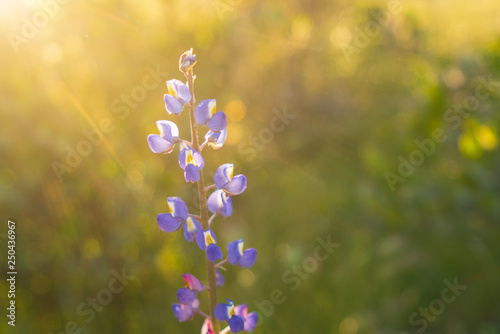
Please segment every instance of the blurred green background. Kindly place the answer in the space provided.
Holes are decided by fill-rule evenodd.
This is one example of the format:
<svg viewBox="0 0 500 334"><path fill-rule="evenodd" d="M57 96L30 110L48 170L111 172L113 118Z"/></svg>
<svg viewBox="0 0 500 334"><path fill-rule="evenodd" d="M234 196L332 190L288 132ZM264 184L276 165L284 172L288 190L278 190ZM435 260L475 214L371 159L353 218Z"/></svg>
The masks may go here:
<svg viewBox="0 0 500 334"><path fill-rule="evenodd" d="M0 1L1 50L0 105L2 115L0 139L1 270L5 275L7 218L17 222L17 327L10 327L2 314L4 333L61 333L73 321L83 333L198 333L203 319L178 324L170 309L182 284L181 273L190 272L205 281L205 263L196 245L186 243L180 233L166 234L158 228L155 215L167 211L166 196L181 196L195 212L195 186L184 182L177 160L177 150L171 155L154 155L148 148L146 136L157 132L155 120L168 119L181 124L181 135L188 139L187 114L178 117L168 116L163 106L166 79L184 79L177 68L178 56L192 46L199 62L195 67L197 100L217 98L218 109L227 112L229 137L222 151L205 150L205 178L209 180L220 163L231 162L250 180L246 193L234 198L234 216L214 223L220 245L244 237L246 247L257 247L260 258L251 270L229 268L218 301L228 298L248 304L251 311L260 311L262 321L256 333L474 333L483 334L500 333L500 184L498 142L500 89L500 4L496 1L261 1L257 0L111 1ZM115 270L135 277L91 319L77 310L89 298L103 297ZM324 261L310 262L320 238L328 239L341 245ZM442 303L441 293L454 280L468 287L450 303ZM277 288L286 300L270 309L268 301ZM0 280L2 308L7 307L7 280ZM68 149L84 152L81 161L74 157L67 163ZM283 126L272 119L285 112L292 115ZM92 130L97 126L106 132L102 143ZM426 142L427 155L415 142ZM441 129L440 143L431 138ZM429 315L413 314L430 307ZM96 141L89 146L85 132Z"/></svg>

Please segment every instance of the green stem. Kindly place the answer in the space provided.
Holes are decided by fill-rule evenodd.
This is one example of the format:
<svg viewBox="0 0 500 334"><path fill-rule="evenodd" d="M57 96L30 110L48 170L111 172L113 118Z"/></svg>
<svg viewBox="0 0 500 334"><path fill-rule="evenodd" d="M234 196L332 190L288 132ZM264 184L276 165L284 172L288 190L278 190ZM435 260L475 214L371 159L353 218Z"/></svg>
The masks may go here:
<svg viewBox="0 0 500 334"><path fill-rule="evenodd" d="M217 301L217 294L215 267L213 263L206 258L207 263L208 279L210 298L210 316L212 324L212 328L215 334L220 334L220 329L219 322L214 313ZM195 109L194 80L194 75L192 70L189 70L186 76L191 96L191 100L189 105L190 109L191 140L193 147L196 151L200 152L200 148L194 113ZM200 177L197 183L200 203L200 212L202 228L206 231L209 227L208 220L209 218L207 204L207 197L202 169L199 172Z"/></svg>

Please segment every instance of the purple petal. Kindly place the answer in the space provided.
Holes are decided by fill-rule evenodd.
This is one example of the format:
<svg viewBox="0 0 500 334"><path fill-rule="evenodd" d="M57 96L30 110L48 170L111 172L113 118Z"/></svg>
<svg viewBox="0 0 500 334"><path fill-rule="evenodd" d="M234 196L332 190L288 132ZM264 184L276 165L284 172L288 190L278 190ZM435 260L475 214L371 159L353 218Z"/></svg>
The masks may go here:
<svg viewBox="0 0 500 334"><path fill-rule="evenodd" d="M184 175L186 182L190 182L194 183L198 182L199 178L199 171L197 167L191 164L188 164L184 170Z"/></svg>
<svg viewBox="0 0 500 334"><path fill-rule="evenodd" d="M230 182L224 187L224 189L228 194L232 196L241 194L247 187L247 179L244 175L240 174L235 176L234 176Z"/></svg>
<svg viewBox="0 0 500 334"><path fill-rule="evenodd" d="M217 305L214 311L216 318L222 321L226 321L229 319L228 310L229 305L222 303L221 303Z"/></svg>
<svg viewBox="0 0 500 334"><path fill-rule="evenodd" d="M227 123L226 122L226 116L224 112L222 111L218 111L220 112L215 113L212 117L206 124L206 125L210 130L215 131L220 131L226 128Z"/></svg>
<svg viewBox="0 0 500 334"><path fill-rule="evenodd" d="M179 303L186 305L190 305L195 301L196 297L196 292L193 291L188 288L182 288L177 290L177 297L179 301Z"/></svg>
<svg viewBox="0 0 500 334"><path fill-rule="evenodd" d="M191 99L191 95L189 91L189 89L185 84L180 81L176 79L173 79L166 82L167 86L168 94L169 94L173 96L182 103L185 104L189 103Z"/></svg>
<svg viewBox="0 0 500 334"><path fill-rule="evenodd" d="M207 140L209 146L216 150L222 148L227 138L227 131L225 127L224 129L218 132L211 131L210 129L205 136L205 140Z"/></svg>
<svg viewBox="0 0 500 334"><path fill-rule="evenodd" d="M198 124L203 125L209 120L211 119L213 114L215 114L216 106L216 100L214 99L207 99L209 100L204 100L202 101L196 106L195 111L195 119Z"/></svg>
<svg viewBox="0 0 500 334"><path fill-rule="evenodd" d="M202 169L204 166L204 160L201 154L198 152L194 150L193 151L193 158L195 162L195 165L199 168L197 169Z"/></svg>
<svg viewBox="0 0 500 334"><path fill-rule="evenodd" d="M228 217L226 216L231 216L233 211L232 202L232 198L226 195L226 197L223 196L224 204L224 210L221 212L222 216L223 216ZM225 196L225 193L224 194Z"/></svg>
<svg viewBox="0 0 500 334"><path fill-rule="evenodd" d="M178 320L179 322L183 322L189 320L193 315L193 310L191 306L178 304L173 304L172 307L175 316Z"/></svg>
<svg viewBox="0 0 500 334"><path fill-rule="evenodd" d="M185 224L184 225L184 235L185 239L189 242L193 241L198 233L202 228L201 223L196 220L195 218L189 217L188 217Z"/></svg>
<svg viewBox="0 0 500 334"><path fill-rule="evenodd" d="M258 322L258 314L255 312L251 312L253 313L248 314L244 322L244 331L251 332L253 332Z"/></svg>
<svg viewBox="0 0 500 334"><path fill-rule="evenodd" d="M180 114L183 108L183 104L177 100L174 96L165 93L164 98L165 106L166 110L169 114L173 114L177 115Z"/></svg>
<svg viewBox="0 0 500 334"><path fill-rule="evenodd" d="M239 316L238 315L234 315L227 321L230 328L231 332L236 333L242 331L244 328L244 323L243 319Z"/></svg>
<svg viewBox="0 0 500 334"><path fill-rule="evenodd" d="M236 263L240 266L244 268L249 268L253 266L256 261L257 257L257 253L256 249L252 248L249 248L244 251L242 256L241 257Z"/></svg>
<svg viewBox="0 0 500 334"><path fill-rule="evenodd" d="M202 230L198 233L196 237L196 241L200 249L206 251L208 246L207 241L213 240L213 244L217 242L216 236L215 235L211 229L207 229L209 230Z"/></svg>
<svg viewBox="0 0 500 334"><path fill-rule="evenodd" d="M194 54L189 54L182 58L182 62L180 62L180 66L179 67L181 71L186 72L190 70L195 65L197 61Z"/></svg>
<svg viewBox="0 0 500 334"><path fill-rule="evenodd" d="M198 299L195 299L191 306L193 310L198 310L199 308L200 303Z"/></svg>
<svg viewBox="0 0 500 334"><path fill-rule="evenodd" d="M150 134L147 139L150 149L155 153L169 153L173 150L174 146L173 143L166 140L161 137L161 136L153 134Z"/></svg>
<svg viewBox="0 0 500 334"><path fill-rule="evenodd" d="M180 218L183 222L187 219L189 214L188 211L187 205L185 203L181 198L177 197L168 197L167 199L167 203L169 207L171 213L173 217L178 218Z"/></svg>
<svg viewBox="0 0 500 334"><path fill-rule="evenodd" d="M216 286L221 287L225 284L225 279L223 275L222 275L218 269L216 269Z"/></svg>
<svg viewBox="0 0 500 334"><path fill-rule="evenodd" d="M194 165L199 169L203 168L204 166L204 160L201 154L193 149L189 146L186 144L182 143L180 152L178 160L179 160L179 164L182 169L185 170L186 166L190 164Z"/></svg>
<svg viewBox="0 0 500 334"><path fill-rule="evenodd" d="M227 245L228 255L228 259L231 265L233 265L240 259L243 254L243 249L242 251L243 245L243 239L239 239L230 243Z"/></svg>
<svg viewBox="0 0 500 334"><path fill-rule="evenodd" d="M165 120L160 120L155 123L160 131L160 135L166 140L172 142L173 142L173 138L178 138L179 136L179 130L176 124L173 122Z"/></svg>
<svg viewBox="0 0 500 334"><path fill-rule="evenodd" d="M247 309L248 309L246 304L243 304L235 306L235 313L241 317L245 320L245 319L247 315Z"/></svg>
<svg viewBox="0 0 500 334"><path fill-rule="evenodd" d="M223 257L223 255L220 249L217 245L212 243L213 244L208 245L206 252L208 260L213 263L217 261L217 260L221 260Z"/></svg>
<svg viewBox="0 0 500 334"><path fill-rule="evenodd" d="M215 213L219 213L224 216L230 216L232 213L232 199L222 190L220 189L213 192L209 197L207 201L207 205L210 212Z"/></svg>
<svg viewBox="0 0 500 334"><path fill-rule="evenodd" d="M196 236L196 242L198 246L201 250L206 251L207 247L205 243L205 239L204 234L202 229L201 232L200 230Z"/></svg>
<svg viewBox="0 0 500 334"><path fill-rule="evenodd" d="M170 214L162 213L157 216L157 221L159 226L163 231L168 232L173 232L179 229L182 223L182 220L178 218L172 217L172 215Z"/></svg>
<svg viewBox="0 0 500 334"><path fill-rule="evenodd" d="M225 187L231 180L233 176L234 167L233 164L227 163L222 165L216 170L214 177L214 182L218 189L221 189Z"/></svg>
<svg viewBox="0 0 500 334"><path fill-rule="evenodd" d="M203 291L205 287L204 286L199 279L198 279L193 275L189 273L183 275L183 279L185 283L186 287L193 291L197 292L201 292Z"/></svg>

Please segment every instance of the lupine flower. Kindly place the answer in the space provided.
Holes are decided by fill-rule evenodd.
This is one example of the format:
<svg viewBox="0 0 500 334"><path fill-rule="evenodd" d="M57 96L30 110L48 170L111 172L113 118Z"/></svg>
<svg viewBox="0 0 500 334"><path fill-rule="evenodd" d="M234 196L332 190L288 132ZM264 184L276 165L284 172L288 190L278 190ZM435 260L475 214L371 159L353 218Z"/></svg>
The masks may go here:
<svg viewBox="0 0 500 334"><path fill-rule="evenodd" d="M214 177L214 182L218 189L223 189L228 195L232 196L241 194L247 187L247 180L245 176L241 174L237 175L233 177L234 168L233 164L227 163L220 166L217 170Z"/></svg>
<svg viewBox="0 0 500 334"><path fill-rule="evenodd" d="M216 150L221 148L224 144L227 138L227 132L226 128L225 128L218 132L215 132L211 130L207 132L204 138L208 143L209 146Z"/></svg>
<svg viewBox="0 0 500 334"><path fill-rule="evenodd" d="M225 279L223 275L222 275L218 269L216 269L216 286L221 287L225 284Z"/></svg>
<svg viewBox="0 0 500 334"><path fill-rule="evenodd" d="M174 122L163 120L155 122L157 126L160 131L160 135L150 134L147 139L150 149L155 153L163 153L167 154L172 152L175 143L178 139L179 135L179 131L177 126Z"/></svg>
<svg viewBox="0 0 500 334"><path fill-rule="evenodd" d="M177 296L180 303L186 305L192 305L196 298L198 293L203 291L205 287L196 277L189 273L182 275L185 283L185 288L182 288L177 291Z"/></svg>
<svg viewBox="0 0 500 334"><path fill-rule="evenodd" d="M222 189L218 189L213 192L209 197L207 201L208 210L212 213L218 213L226 217L232 215L232 201L231 197L226 194Z"/></svg>
<svg viewBox="0 0 500 334"><path fill-rule="evenodd" d="M196 183L199 179L199 172L204 166L204 160L201 154L185 143L181 143L181 150L178 158L180 167L184 170L184 175L186 182L191 182Z"/></svg>
<svg viewBox="0 0 500 334"><path fill-rule="evenodd" d="M194 54L192 54L192 49L183 54L180 58L179 63L179 70L182 72L186 72L192 69L194 65L195 65L197 61Z"/></svg>
<svg viewBox="0 0 500 334"><path fill-rule="evenodd" d="M187 321L191 319L195 311L198 309L199 305L199 300L195 299L193 303L191 305L177 304L173 304L172 307L175 316L178 320L179 322L183 322Z"/></svg>
<svg viewBox="0 0 500 334"><path fill-rule="evenodd" d="M184 106L191 101L191 95L189 89L185 84L175 78L166 82L167 88L168 93L164 95L164 99L166 111L170 114L174 114L176 115L180 114Z"/></svg>
<svg viewBox="0 0 500 334"><path fill-rule="evenodd" d="M159 226L163 231L168 232L173 232L177 230L184 224L184 236L188 242L193 241L197 233L202 230L201 224L194 218L189 216L188 210L186 205L184 201L178 197L167 197L167 203L170 209L170 213L162 213L157 216L157 221Z"/></svg>
<svg viewBox="0 0 500 334"><path fill-rule="evenodd" d="M227 299L228 304L221 303L217 305L214 311L216 318L222 321L227 321L230 328L231 332L236 333L242 331L244 328L244 321L242 317L235 312L234 304L231 300Z"/></svg>
<svg viewBox="0 0 500 334"><path fill-rule="evenodd" d="M222 111L216 112L216 99L202 100L195 109L195 119L197 123L201 125L205 125L211 130L217 132L223 130L227 126L226 119L226 114Z"/></svg>
<svg viewBox="0 0 500 334"><path fill-rule="evenodd" d="M228 259L231 264L232 265L236 264L240 266L245 268L249 268L253 266L256 261L257 257L257 253L256 249L252 248L247 249L243 251L243 239L239 239L230 243L227 245L228 255Z"/></svg>
<svg viewBox="0 0 500 334"><path fill-rule="evenodd" d="M202 326L201 333L202 334L212 334L214 333L212 328L212 324L210 318L205 318L205 320Z"/></svg>
<svg viewBox="0 0 500 334"><path fill-rule="evenodd" d="M202 230L202 226L200 222L194 218L190 216L186 219L186 223L184 225L184 235L185 239L189 242L193 241L198 233L198 232Z"/></svg>
<svg viewBox="0 0 500 334"><path fill-rule="evenodd" d="M203 230L198 233L196 237L196 241L200 249L206 251L206 254L209 261L214 262L223 258L222 253L220 249L216 244L217 241L215 236L211 229Z"/></svg>
<svg viewBox="0 0 500 334"><path fill-rule="evenodd" d="M244 323L244 331L249 332L253 332L258 322L258 313L254 312L248 314L248 309L246 304L242 304L235 307L235 310L236 314L242 318Z"/></svg>

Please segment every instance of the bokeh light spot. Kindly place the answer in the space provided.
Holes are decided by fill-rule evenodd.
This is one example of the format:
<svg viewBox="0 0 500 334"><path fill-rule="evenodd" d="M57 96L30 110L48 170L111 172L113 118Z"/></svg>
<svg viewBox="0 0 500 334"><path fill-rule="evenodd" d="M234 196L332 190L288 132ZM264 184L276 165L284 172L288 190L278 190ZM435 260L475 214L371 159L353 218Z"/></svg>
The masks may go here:
<svg viewBox="0 0 500 334"><path fill-rule="evenodd" d="M459 136L458 141L458 146L459 150L464 156L475 159L482 156L482 150L472 131L469 130L464 132Z"/></svg>
<svg viewBox="0 0 500 334"><path fill-rule="evenodd" d="M91 238L91 239L86 240L84 244L83 243L82 252L83 256L88 259L92 259L96 258L100 256L102 252L99 242L95 239Z"/></svg>
<svg viewBox="0 0 500 334"><path fill-rule="evenodd" d="M246 115L247 111L245 104L240 100L238 99L233 99L235 100L231 100L225 107L224 110L226 114L229 121L232 122L238 122L242 120Z"/></svg>
<svg viewBox="0 0 500 334"><path fill-rule="evenodd" d="M343 334L355 334L357 333L359 329L359 325L356 319L348 317L343 320L339 327L340 332Z"/></svg>
<svg viewBox="0 0 500 334"><path fill-rule="evenodd" d="M481 126L477 132L476 136L478 141L482 147L486 150L492 150L496 148L498 144L497 136L495 134L490 127L484 125L482 126Z"/></svg>
<svg viewBox="0 0 500 334"><path fill-rule="evenodd" d="M255 281L255 277L254 273L250 270L246 269L243 269L238 272L237 277L237 282L243 287L249 287L253 285Z"/></svg>
<svg viewBox="0 0 500 334"><path fill-rule="evenodd" d="M453 68L445 73L443 78L446 85L450 88L455 89L461 86L462 86L465 81L465 78L463 74L459 69L455 68Z"/></svg>

